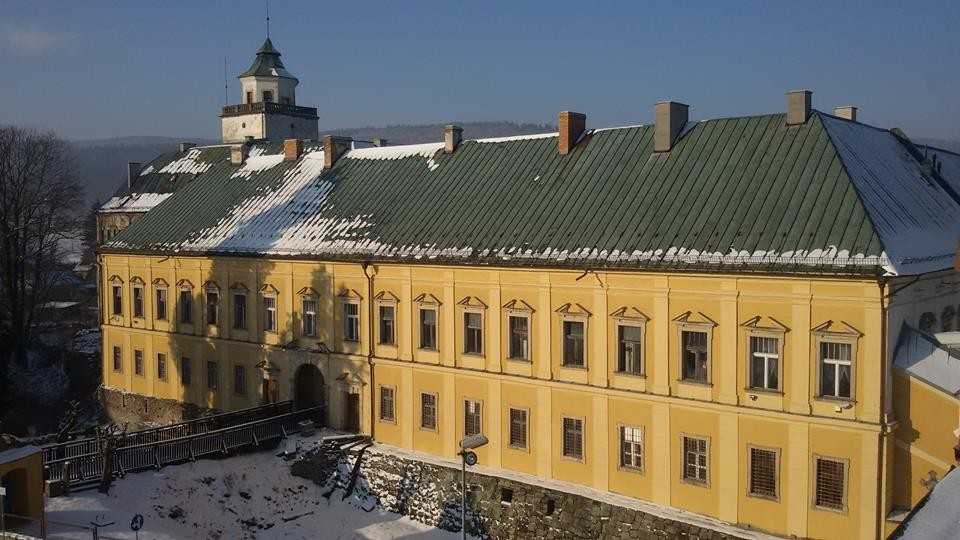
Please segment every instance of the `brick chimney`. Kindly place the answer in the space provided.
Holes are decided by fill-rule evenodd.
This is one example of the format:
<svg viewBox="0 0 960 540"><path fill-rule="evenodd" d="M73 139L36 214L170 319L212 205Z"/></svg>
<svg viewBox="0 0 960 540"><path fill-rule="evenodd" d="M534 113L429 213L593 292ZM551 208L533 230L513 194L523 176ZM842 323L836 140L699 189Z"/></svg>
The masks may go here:
<svg viewBox="0 0 960 540"><path fill-rule="evenodd" d="M462 141L462 135L463 129L459 126L452 124L444 126L444 152L447 154L452 154L460 144Z"/></svg>
<svg viewBox="0 0 960 540"><path fill-rule="evenodd" d="M585 130L586 119L586 115L582 113L567 111L561 111L558 116L558 129L559 133L558 140L558 150L561 155L566 155L572 150L578 140Z"/></svg>
<svg viewBox="0 0 960 540"><path fill-rule="evenodd" d="M337 160L344 154L351 149L352 141L351 137L345 137L328 135L323 138L324 160L324 169L328 170L332 168Z"/></svg>
<svg viewBox="0 0 960 540"><path fill-rule="evenodd" d="M300 158L302 154L302 141L299 139L285 139L283 145L284 161L294 161Z"/></svg>
<svg viewBox="0 0 960 540"><path fill-rule="evenodd" d="M230 160L232 165L242 165L247 159L249 152L249 143L244 143L242 144L237 144L231 145L231 149Z"/></svg>
<svg viewBox="0 0 960 540"><path fill-rule="evenodd" d="M834 108L833 112L834 116L856 122L857 118L858 108L855 106L840 106Z"/></svg>
<svg viewBox="0 0 960 540"><path fill-rule="evenodd" d="M787 112L786 125L796 125L805 123L810 116L812 99L812 92L808 90L796 90L787 93Z"/></svg>
<svg viewBox="0 0 960 540"><path fill-rule="evenodd" d="M670 101L662 101L655 104L654 147L654 152L669 152L677 141L689 118L689 106L680 102Z"/></svg>
<svg viewBox="0 0 960 540"><path fill-rule="evenodd" d="M138 177L142 167L142 163L138 162L128 162L127 167L127 185L128 189L131 187L135 179Z"/></svg>
<svg viewBox="0 0 960 540"><path fill-rule="evenodd" d="M389 144L387 139L378 137L377 138L373 138L371 142L376 147L385 147Z"/></svg>
<svg viewBox="0 0 960 540"><path fill-rule="evenodd" d="M197 146L197 144L192 142L191 142L184 141L179 143L179 153L183 153Z"/></svg>

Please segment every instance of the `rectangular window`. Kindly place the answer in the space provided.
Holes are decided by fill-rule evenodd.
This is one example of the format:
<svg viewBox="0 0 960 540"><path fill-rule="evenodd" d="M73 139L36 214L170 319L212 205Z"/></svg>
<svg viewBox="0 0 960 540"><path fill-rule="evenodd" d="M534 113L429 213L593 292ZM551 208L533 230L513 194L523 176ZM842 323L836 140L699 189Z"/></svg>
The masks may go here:
<svg viewBox="0 0 960 540"><path fill-rule="evenodd" d="M206 323L209 325L218 325L219 298L219 292L214 290L208 290L206 293Z"/></svg>
<svg viewBox="0 0 960 540"><path fill-rule="evenodd" d="M122 315L122 285L112 285L112 314L118 316Z"/></svg>
<svg viewBox="0 0 960 540"><path fill-rule="evenodd" d="M778 498L778 456L776 450L753 447L749 447L749 494L753 496L774 499Z"/></svg>
<svg viewBox="0 0 960 540"><path fill-rule="evenodd" d="M233 329L242 330L246 329L246 294L240 293L235 293L233 296Z"/></svg>
<svg viewBox="0 0 960 540"><path fill-rule="evenodd" d="M483 354L483 314L476 312L464 312L463 316L464 324L464 353L469 354Z"/></svg>
<svg viewBox="0 0 960 540"><path fill-rule="evenodd" d="M312 298L304 298L302 301L303 316L302 323L302 327L303 335L308 336L316 336L317 332L316 320L317 306L316 300Z"/></svg>
<svg viewBox="0 0 960 540"><path fill-rule="evenodd" d="M621 426L619 430L620 440L620 466L624 468L639 470L643 470L643 429L639 427Z"/></svg>
<svg viewBox="0 0 960 540"><path fill-rule="evenodd" d="M253 94L255 94L251 91L247 91L246 94L246 103L253 103L254 97L253 99Z"/></svg>
<svg viewBox="0 0 960 540"><path fill-rule="evenodd" d="M704 383L708 383L708 353L709 349L708 336L708 332L700 331L683 330L681 333L682 375L682 380Z"/></svg>
<svg viewBox="0 0 960 540"><path fill-rule="evenodd" d="M139 349L134 349L134 371L135 375L140 376L144 376L143 355L143 351Z"/></svg>
<svg viewBox="0 0 960 540"><path fill-rule="evenodd" d="M839 342L821 341L820 346L820 395L826 397L849 399L851 395L852 344Z"/></svg>
<svg viewBox="0 0 960 540"><path fill-rule="evenodd" d="M380 420L391 422L395 421L395 389L391 387L381 386L380 389Z"/></svg>
<svg viewBox="0 0 960 540"><path fill-rule="evenodd" d="M750 376L750 388L779 391L779 339L774 337L750 336L749 340L750 354Z"/></svg>
<svg viewBox="0 0 960 540"><path fill-rule="evenodd" d="M562 456L579 460L583 459L583 419L569 418L564 417L562 420Z"/></svg>
<svg viewBox="0 0 960 540"><path fill-rule="evenodd" d="M432 350L437 350L437 313L436 309L430 308L420 308L420 348Z"/></svg>
<svg viewBox="0 0 960 540"><path fill-rule="evenodd" d="M482 433L482 404L478 401L468 399L464 401L464 437Z"/></svg>
<svg viewBox="0 0 960 540"><path fill-rule="evenodd" d="M236 365L234 369L234 389L236 394L241 395L246 394L246 372L245 367L240 365Z"/></svg>
<svg viewBox="0 0 960 540"><path fill-rule="evenodd" d="M343 304L344 324L344 340L347 341L356 342L360 340L360 328L359 305L351 302Z"/></svg>
<svg viewBox="0 0 960 540"><path fill-rule="evenodd" d="M277 318L276 297L272 296L263 296L264 316L264 328L266 331L273 332L277 331Z"/></svg>
<svg viewBox="0 0 960 540"><path fill-rule="evenodd" d="M641 335L642 331L640 326L619 324L617 328L618 336L618 371L622 373L637 375L643 375Z"/></svg>
<svg viewBox="0 0 960 540"><path fill-rule="evenodd" d="M527 449L528 427L528 411L524 409L509 408L509 446L514 448L523 449Z"/></svg>
<svg viewBox="0 0 960 540"><path fill-rule="evenodd" d="M217 390L219 386L218 373L217 363L213 361L208 361L206 365L207 369L207 388L211 390Z"/></svg>
<svg viewBox="0 0 960 540"><path fill-rule="evenodd" d="M394 306L381 305L379 308L379 343L385 345L393 345L395 342L395 310Z"/></svg>
<svg viewBox="0 0 960 540"><path fill-rule="evenodd" d="M167 288L159 288L155 290L156 296L156 303L155 307L156 313L155 315L157 320L167 320Z"/></svg>
<svg viewBox="0 0 960 540"><path fill-rule="evenodd" d="M579 321L565 320L562 325L563 329L563 365L569 367L584 367L584 321Z"/></svg>
<svg viewBox="0 0 960 540"><path fill-rule="evenodd" d="M122 350L120 346L114 346L112 350L113 352L113 370L117 372L122 372Z"/></svg>
<svg viewBox="0 0 960 540"><path fill-rule="evenodd" d="M262 93L264 102L273 102L273 92L269 90L264 90Z"/></svg>
<svg viewBox="0 0 960 540"><path fill-rule="evenodd" d="M144 318L143 293L143 288L138 286L132 288L133 294L133 316L137 318Z"/></svg>
<svg viewBox="0 0 960 540"><path fill-rule="evenodd" d="M682 436L683 454L683 479L686 481L705 484L709 483L708 468L708 444L706 439L695 437Z"/></svg>
<svg viewBox="0 0 960 540"><path fill-rule="evenodd" d="M437 397L435 394L421 393L421 423L420 425L422 429L433 430L437 430Z"/></svg>
<svg viewBox="0 0 960 540"><path fill-rule="evenodd" d="M830 458L817 457L815 465L816 482L815 487L815 505L820 508L843 511L845 507L846 464L844 461Z"/></svg>
<svg viewBox="0 0 960 540"><path fill-rule="evenodd" d="M524 315L510 315L508 319L509 345L508 358L516 360L522 360L526 361L530 360L529 333L529 317Z"/></svg>
<svg viewBox="0 0 960 540"><path fill-rule="evenodd" d="M188 324L192 323L192 291L188 289L181 289L179 293L179 301L180 323L184 324Z"/></svg>
<svg viewBox="0 0 960 540"><path fill-rule="evenodd" d="M190 386L192 382L191 362L189 357L181 357L181 382L183 386Z"/></svg>
<svg viewBox="0 0 960 540"><path fill-rule="evenodd" d="M166 354L162 353L157 353L157 378L161 380L167 380L167 375Z"/></svg>

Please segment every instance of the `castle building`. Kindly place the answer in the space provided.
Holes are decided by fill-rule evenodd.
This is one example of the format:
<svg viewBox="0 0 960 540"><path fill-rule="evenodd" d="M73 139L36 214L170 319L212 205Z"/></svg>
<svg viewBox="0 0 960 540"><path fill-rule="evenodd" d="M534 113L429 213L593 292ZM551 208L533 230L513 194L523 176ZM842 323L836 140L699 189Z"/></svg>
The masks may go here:
<svg viewBox="0 0 960 540"><path fill-rule="evenodd" d="M165 189L166 196L99 247L105 392L153 402L230 410L279 399L327 404L329 425L372 435L380 443L452 458L462 437L482 432L490 443L477 451L484 465L632 497L778 535L817 538L879 538L893 533L901 516L922 500L932 484L953 466L960 412L955 392L960 364L948 343L959 322L960 281L953 267L960 233L960 155L914 144L904 133L858 122L855 109L814 110L810 91L789 92L784 112L691 122L686 104L656 103L653 124L592 129L582 113L560 112L557 133L474 140L449 125L437 143L379 147L332 136L317 139L316 110L295 106L295 83L268 39L241 80L245 102L222 110L224 144L191 148L158 157L139 173L138 183Z"/></svg>

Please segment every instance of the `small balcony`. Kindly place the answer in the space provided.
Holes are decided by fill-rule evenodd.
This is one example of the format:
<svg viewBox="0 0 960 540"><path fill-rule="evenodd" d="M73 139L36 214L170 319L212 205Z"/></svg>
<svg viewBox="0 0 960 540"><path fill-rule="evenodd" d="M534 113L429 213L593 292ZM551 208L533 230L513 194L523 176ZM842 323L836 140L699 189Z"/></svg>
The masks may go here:
<svg viewBox="0 0 960 540"><path fill-rule="evenodd" d="M317 112L317 108L298 106L273 102L258 102L254 103L249 103L233 105L228 105L223 107L221 117L229 117L250 114L270 113L305 118L314 119L318 118Z"/></svg>

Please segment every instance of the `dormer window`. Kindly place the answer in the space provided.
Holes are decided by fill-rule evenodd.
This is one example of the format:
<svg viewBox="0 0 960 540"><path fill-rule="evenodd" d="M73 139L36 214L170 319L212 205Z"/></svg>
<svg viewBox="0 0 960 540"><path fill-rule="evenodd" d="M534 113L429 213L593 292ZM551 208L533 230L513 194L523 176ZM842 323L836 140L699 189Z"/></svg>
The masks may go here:
<svg viewBox="0 0 960 540"><path fill-rule="evenodd" d="M266 102L272 102L274 101L273 92L269 90L264 90L263 93L263 101Z"/></svg>

